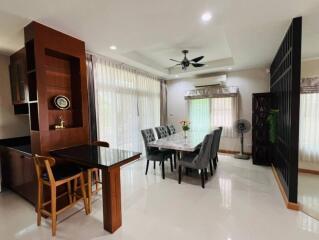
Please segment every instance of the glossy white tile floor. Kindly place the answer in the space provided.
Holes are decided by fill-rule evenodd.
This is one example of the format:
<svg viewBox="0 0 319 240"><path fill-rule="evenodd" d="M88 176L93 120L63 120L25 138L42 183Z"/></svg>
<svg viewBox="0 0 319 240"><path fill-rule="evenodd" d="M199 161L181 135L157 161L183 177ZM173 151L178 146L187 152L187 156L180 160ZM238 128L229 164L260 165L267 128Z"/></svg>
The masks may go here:
<svg viewBox="0 0 319 240"><path fill-rule="evenodd" d="M313 217L319 220L319 175L303 173L299 173L298 184L298 201L301 205L303 211Z"/></svg>
<svg viewBox="0 0 319 240"><path fill-rule="evenodd" d="M167 178L162 180L158 166L155 173L150 169L148 177L144 175L145 161L138 161L122 169L122 198L123 226L115 234L110 234L102 230L102 219L101 196L97 196L93 205L93 213L88 217L81 211L66 219L58 225L56 239L122 239L129 240L152 239L181 239L248 240L291 239L301 240L319 239L319 222L301 212L292 211L285 208L270 168L253 166L250 161L237 160L227 156L220 156L219 166L216 174L208 180L205 189L200 188L200 178L184 177L181 186L177 183L175 174L170 173L167 165ZM0 193L0 239L51 239L51 233L48 220L41 227L37 227L35 223L36 218L33 207L11 192ZM67 212L62 218L66 217L72 213Z"/></svg>

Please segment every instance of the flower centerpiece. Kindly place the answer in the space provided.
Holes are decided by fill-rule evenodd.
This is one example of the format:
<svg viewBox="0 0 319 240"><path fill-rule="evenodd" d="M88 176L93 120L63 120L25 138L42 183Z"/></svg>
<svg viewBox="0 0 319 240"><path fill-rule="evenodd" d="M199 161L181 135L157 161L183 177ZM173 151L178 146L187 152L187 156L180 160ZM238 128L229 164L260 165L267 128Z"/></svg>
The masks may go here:
<svg viewBox="0 0 319 240"><path fill-rule="evenodd" d="M189 124L190 126L190 122L185 120L181 121L180 122L180 123L182 127L182 129L184 133L184 136L186 139L187 135L187 131L191 130L190 129Z"/></svg>

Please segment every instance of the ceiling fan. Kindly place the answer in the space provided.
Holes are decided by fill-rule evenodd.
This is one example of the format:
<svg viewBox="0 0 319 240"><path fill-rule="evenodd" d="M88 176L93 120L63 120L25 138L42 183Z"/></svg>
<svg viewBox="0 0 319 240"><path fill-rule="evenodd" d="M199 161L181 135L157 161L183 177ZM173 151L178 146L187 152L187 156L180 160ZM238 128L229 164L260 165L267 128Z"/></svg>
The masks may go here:
<svg viewBox="0 0 319 240"><path fill-rule="evenodd" d="M189 60L186 55L187 55L189 51L187 50L183 50L182 52L184 55L184 57L182 61L178 61L173 59L169 59L172 61L177 62L179 63L173 66L173 67L181 65L183 70L186 70L191 64L194 67L202 67L206 65L202 63L197 63L200 61L204 58L204 56L200 56Z"/></svg>

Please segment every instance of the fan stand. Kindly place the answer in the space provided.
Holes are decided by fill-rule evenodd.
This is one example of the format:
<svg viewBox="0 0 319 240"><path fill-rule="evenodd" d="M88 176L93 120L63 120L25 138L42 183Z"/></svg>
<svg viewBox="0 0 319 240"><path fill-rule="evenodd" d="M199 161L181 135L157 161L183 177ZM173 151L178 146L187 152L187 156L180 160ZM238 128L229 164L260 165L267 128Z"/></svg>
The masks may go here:
<svg viewBox="0 0 319 240"><path fill-rule="evenodd" d="M247 160L251 157L250 156L243 153L243 145L244 141L243 132L241 132L240 141L241 139L241 149L239 154L235 154L234 157L234 158L238 159Z"/></svg>

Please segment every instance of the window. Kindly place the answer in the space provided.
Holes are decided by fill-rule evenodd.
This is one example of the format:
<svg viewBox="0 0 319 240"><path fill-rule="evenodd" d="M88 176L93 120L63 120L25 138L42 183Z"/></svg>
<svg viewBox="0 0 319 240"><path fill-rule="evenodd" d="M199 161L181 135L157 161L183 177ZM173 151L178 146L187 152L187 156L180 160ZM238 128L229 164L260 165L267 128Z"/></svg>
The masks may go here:
<svg viewBox="0 0 319 240"><path fill-rule="evenodd" d="M144 150L140 130L145 128L149 128L160 125L160 81L154 77L143 74L131 69L123 64L119 64L102 57L94 56L93 61L93 69L95 88L95 96L98 140L109 142L111 147L127 150L140 151Z"/></svg>
<svg viewBox="0 0 319 240"><path fill-rule="evenodd" d="M192 130L196 131L200 131L210 129L221 126L223 127L223 136L232 137L234 134L233 129L233 125L237 118L237 97L223 97L219 98L211 98L195 99L189 100L189 121L191 122L191 126Z"/></svg>

